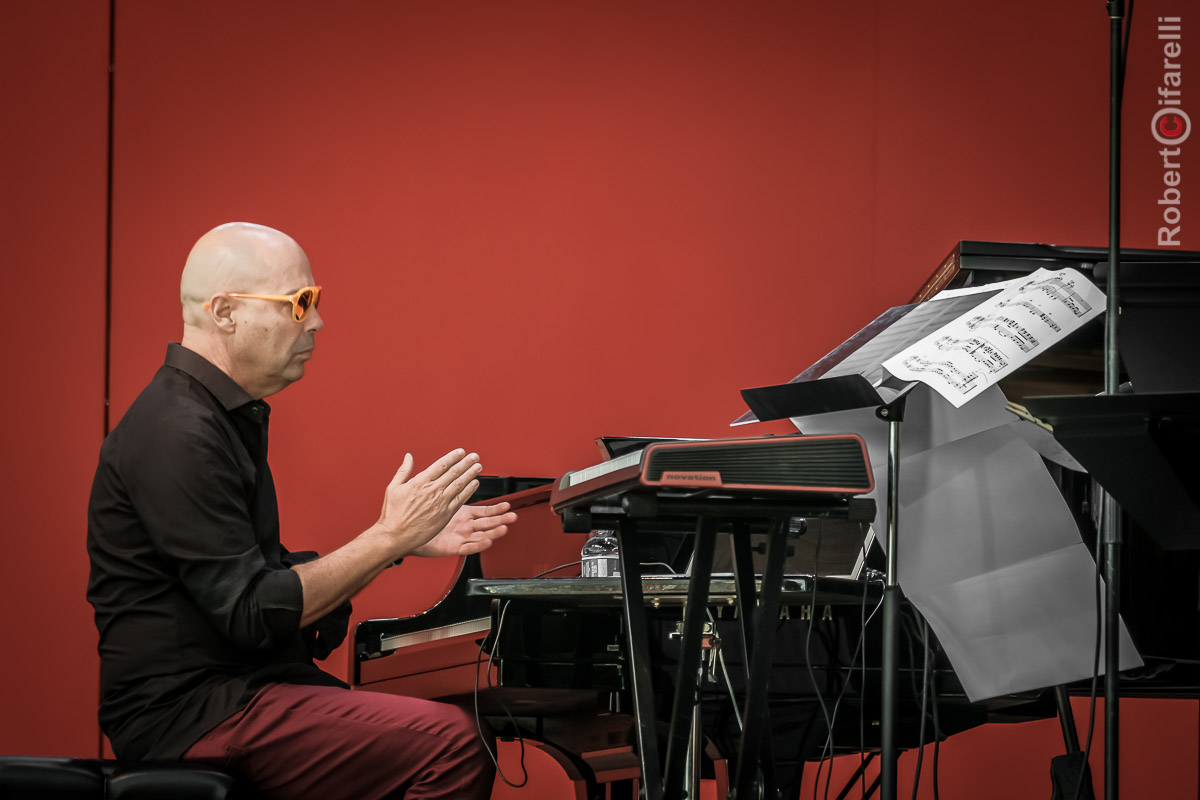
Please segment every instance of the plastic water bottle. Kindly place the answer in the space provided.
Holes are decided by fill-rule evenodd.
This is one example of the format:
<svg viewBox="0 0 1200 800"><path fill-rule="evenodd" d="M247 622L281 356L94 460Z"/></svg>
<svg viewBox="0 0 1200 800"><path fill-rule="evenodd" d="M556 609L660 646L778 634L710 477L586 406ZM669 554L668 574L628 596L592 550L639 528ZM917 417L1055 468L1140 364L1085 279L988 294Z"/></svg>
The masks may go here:
<svg viewBox="0 0 1200 800"><path fill-rule="evenodd" d="M612 577L620 575L617 538L614 530L595 530L585 543L581 551L581 577Z"/></svg>

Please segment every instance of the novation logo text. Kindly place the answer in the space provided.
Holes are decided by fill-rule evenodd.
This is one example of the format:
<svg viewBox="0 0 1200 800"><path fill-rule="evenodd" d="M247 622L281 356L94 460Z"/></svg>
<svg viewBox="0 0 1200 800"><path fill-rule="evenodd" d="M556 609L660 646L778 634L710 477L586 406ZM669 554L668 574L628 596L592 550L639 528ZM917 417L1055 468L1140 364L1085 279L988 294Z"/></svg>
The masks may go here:
<svg viewBox="0 0 1200 800"><path fill-rule="evenodd" d="M673 472L663 472L662 481L677 484L690 484L688 483L720 485L722 484L721 476L719 472L703 472L699 471L693 472L684 472L677 471Z"/></svg>

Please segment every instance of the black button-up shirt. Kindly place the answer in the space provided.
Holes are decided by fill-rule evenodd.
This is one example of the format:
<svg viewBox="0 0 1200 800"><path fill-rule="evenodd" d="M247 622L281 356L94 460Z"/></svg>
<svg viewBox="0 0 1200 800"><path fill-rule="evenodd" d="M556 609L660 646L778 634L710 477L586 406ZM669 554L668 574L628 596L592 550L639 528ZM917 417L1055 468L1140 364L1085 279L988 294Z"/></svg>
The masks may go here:
<svg viewBox="0 0 1200 800"><path fill-rule="evenodd" d="M281 546L275 489L267 462L268 404L254 399L225 373L199 355L173 342L159 371L104 442L89 502L87 542L91 565L87 596L95 611L101 661L100 723L120 758L177 758L204 733L246 705L256 692L271 682L345 686L315 666L299 626L303 599L298 575L287 567L299 561Z"/></svg>

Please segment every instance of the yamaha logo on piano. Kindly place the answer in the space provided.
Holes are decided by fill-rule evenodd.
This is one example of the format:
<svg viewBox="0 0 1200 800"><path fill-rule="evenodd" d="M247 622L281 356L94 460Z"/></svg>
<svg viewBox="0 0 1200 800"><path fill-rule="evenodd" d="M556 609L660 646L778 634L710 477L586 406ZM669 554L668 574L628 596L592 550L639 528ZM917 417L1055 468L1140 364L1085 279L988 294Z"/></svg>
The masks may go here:
<svg viewBox="0 0 1200 800"><path fill-rule="evenodd" d="M790 606L785 604L780 607L779 620L793 620L810 621L814 620L812 604L804 604ZM715 605L714 610L716 619L738 619L737 609L733 606L729 606L730 614L726 614L726 605ZM820 608L820 615L817 621L832 621L834 617L832 605L826 604Z"/></svg>

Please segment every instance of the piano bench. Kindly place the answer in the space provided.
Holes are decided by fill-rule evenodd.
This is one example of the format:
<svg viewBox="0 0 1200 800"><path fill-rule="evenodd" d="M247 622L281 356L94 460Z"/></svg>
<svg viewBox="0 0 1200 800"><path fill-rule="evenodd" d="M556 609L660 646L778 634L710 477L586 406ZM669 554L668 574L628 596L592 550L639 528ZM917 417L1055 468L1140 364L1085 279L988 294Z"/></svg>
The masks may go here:
<svg viewBox="0 0 1200 800"><path fill-rule="evenodd" d="M124 762L102 759L0 755L0 796L6 800L38 800L49 797L71 800L151 800L168 797L172 800L251 800L257 796L246 784L233 776L215 768L178 762Z"/></svg>

